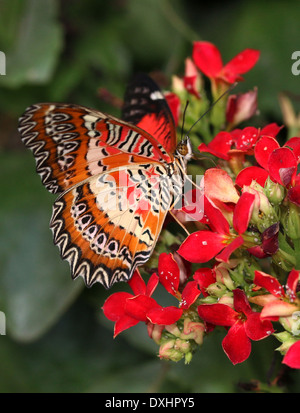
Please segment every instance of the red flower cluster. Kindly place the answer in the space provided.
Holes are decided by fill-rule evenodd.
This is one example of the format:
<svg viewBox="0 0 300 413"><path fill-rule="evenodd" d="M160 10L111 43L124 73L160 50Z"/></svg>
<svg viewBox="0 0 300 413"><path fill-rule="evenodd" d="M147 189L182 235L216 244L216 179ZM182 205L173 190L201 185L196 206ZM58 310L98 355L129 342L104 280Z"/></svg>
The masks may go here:
<svg viewBox="0 0 300 413"><path fill-rule="evenodd" d="M140 322L145 322L150 337L160 346L159 357L176 361L183 358L189 362L195 349L202 344L204 334L208 334L217 326L225 327L226 333L222 343L223 349L233 364L240 363L247 359L251 352L251 340L261 340L272 334L282 343L278 350L284 355L283 362L293 368L300 368L300 299L299 294L300 254L300 176L298 169L300 158L300 137L292 137L281 147L276 138L284 127L273 123L260 128L249 126L237 128L238 124L254 115L257 109L257 89L243 94L224 97L226 103L210 117L211 129L205 121L199 128L204 137L211 130L217 130L210 141L200 142L193 136L194 141L200 152L206 153L215 160L215 167L205 170L202 183L203 191L193 190L192 195L179 213L182 222L190 221L189 228L193 229L174 254L161 253L159 257L157 272L151 275L146 284L137 270L129 282L132 292L118 292L108 298L103 307L105 316L115 322L115 336ZM259 52L252 49L245 49L224 66L219 50L210 42L194 42L192 58L186 58L185 73L182 79L174 75L172 91L165 94L177 124L180 120L182 103L189 99L191 112L195 119L209 107L201 75L209 77L213 98L217 97L228 85L241 80L241 76L252 68L258 60ZM163 306L153 297L159 283L177 302L177 306ZM286 288L281 284L277 278L286 272ZM273 268L273 275L257 270L269 266ZM284 330L275 333L274 323Z"/></svg>
<svg viewBox="0 0 300 413"><path fill-rule="evenodd" d="M125 292L119 292L112 295L107 299L103 307L103 310L106 317L115 323L114 337L124 330L129 328L141 322L151 323L161 325L167 325L175 323L182 316L182 310L175 307L161 307L151 296L157 286L159 279L157 275L153 274L149 280L147 286L142 278L139 271L135 271L134 275L128 283L133 291L133 294Z"/></svg>

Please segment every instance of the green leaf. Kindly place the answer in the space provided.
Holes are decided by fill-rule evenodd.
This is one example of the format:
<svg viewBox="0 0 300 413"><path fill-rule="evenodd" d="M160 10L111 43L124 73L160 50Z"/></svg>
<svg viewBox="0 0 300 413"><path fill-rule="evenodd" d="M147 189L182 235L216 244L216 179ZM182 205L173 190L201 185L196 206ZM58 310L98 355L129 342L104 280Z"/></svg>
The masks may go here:
<svg viewBox="0 0 300 413"><path fill-rule="evenodd" d="M0 258L1 262L0 277L0 309L5 312L7 321L7 329L10 335L18 340L27 341L35 339L45 332L62 314L82 289L84 282L73 282L71 278L68 264L60 259L58 249L53 245L51 233L48 226L51 213L51 197L41 185L38 177L34 171L32 159L27 156L11 156L7 153L0 156L0 175L6 177L1 184L1 193L5 194L5 198L0 208L1 215L0 238Z"/></svg>
<svg viewBox="0 0 300 413"><path fill-rule="evenodd" d="M55 68L63 43L61 26L57 18L57 0L24 0L21 14L19 0L12 0L13 6L8 7L8 1L4 2L7 12L2 18L6 15L10 15L11 19L0 24L1 31L8 31L11 35L6 35L3 39L2 46L3 50L6 54L7 64L6 75L0 77L0 84L7 87L18 87L28 83L39 84L47 82L51 77Z"/></svg>

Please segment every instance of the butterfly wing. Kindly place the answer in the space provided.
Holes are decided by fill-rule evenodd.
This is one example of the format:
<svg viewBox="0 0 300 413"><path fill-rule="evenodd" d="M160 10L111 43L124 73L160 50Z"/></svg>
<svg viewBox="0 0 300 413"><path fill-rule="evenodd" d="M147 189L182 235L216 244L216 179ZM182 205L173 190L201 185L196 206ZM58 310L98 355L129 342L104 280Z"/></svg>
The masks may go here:
<svg viewBox="0 0 300 413"><path fill-rule="evenodd" d="M73 279L81 275L89 287L98 281L108 288L117 281L130 279L135 268L148 260L158 238L166 215L172 203L172 195L169 184L165 183L169 176L166 165L174 160L172 153L176 143L175 128L171 113L165 100L155 84L150 79L137 82L128 89L123 112L125 120L121 120L97 111L76 105L44 103L31 106L20 119L19 130L24 144L33 151L36 161L36 167L46 188L53 193L61 193L54 205L50 226L52 230L55 244L60 248L61 256L70 263Z"/></svg>
<svg viewBox="0 0 300 413"><path fill-rule="evenodd" d="M155 163L149 163L124 166L92 177L86 182L70 189L60 196L54 204L53 214L50 225L53 232L54 241L59 247L62 258L69 262L73 279L82 275L87 286L91 286L96 282L100 282L107 288L111 287L115 282L126 281L130 279L136 267L146 262L150 256L160 233L165 217L173 200L170 189L170 179L162 165Z"/></svg>
<svg viewBox="0 0 300 413"><path fill-rule="evenodd" d="M168 162L172 160L163 147L148 133L135 126L103 113L77 105L44 103L34 105L28 108L20 119L19 124L19 130L24 144L33 152L36 162L36 168L46 188L53 193L59 193L93 176L118 166L144 162L148 163L149 159L158 162Z"/></svg>
<svg viewBox="0 0 300 413"><path fill-rule="evenodd" d="M126 121L134 124L151 134L164 148L169 153L173 154L177 146L176 131L173 116L166 100L162 92L156 83L148 76L144 74L140 74L135 76L129 84L125 93L123 109L122 110L122 118Z"/></svg>

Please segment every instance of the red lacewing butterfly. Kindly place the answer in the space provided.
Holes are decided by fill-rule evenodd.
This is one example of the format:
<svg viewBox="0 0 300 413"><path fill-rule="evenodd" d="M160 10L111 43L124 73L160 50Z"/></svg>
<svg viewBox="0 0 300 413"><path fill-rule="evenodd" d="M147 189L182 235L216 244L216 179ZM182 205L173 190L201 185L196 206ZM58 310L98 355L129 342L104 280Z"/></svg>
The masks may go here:
<svg viewBox="0 0 300 413"><path fill-rule="evenodd" d="M59 195L54 204L50 227L53 233L54 242L60 249L61 257L69 262L73 279L81 275L87 286L92 286L96 281L108 288L117 282L129 280L137 267L145 263L149 258L157 241L167 214L181 195L187 162L192 156L191 144L187 136L177 146L175 125L170 109L162 93L152 79L145 75L138 75L127 88L122 113L122 120L89 108L73 104L51 103L41 103L30 106L19 120L19 130L23 143L32 151L36 161L36 169L48 191Z"/></svg>

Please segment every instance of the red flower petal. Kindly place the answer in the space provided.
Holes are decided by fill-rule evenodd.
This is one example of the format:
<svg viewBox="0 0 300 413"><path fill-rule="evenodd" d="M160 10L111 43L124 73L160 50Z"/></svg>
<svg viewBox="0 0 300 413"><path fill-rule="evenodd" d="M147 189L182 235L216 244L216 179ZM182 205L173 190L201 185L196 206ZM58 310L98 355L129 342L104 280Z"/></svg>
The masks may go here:
<svg viewBox="0 0 300 413"><path fill-rule="evenodd" d="M240 289L236 289L233 291L234 301L234 307L237 312L239 312L243 313L248 316L249 315L252 313L252 310L247 298L247 297L244 291Z"/></svg>
<svg viewBox="0 0 300 413"><path fill-rule="evenodd" d="M251 352L251 344L250 340L246 334L244 324L237 322L230 328L226 336L223 340L222 345L225 352L228 357L233 364L241 363L246 360L249 356Z"/></svg>
<svg viewBox="0 0 300 413"><path fill-rule="evenodd" d="M191 281L187 283L182 292L180 307L182 309L188 309L196 300L200 294L201 293L199 289L197 287L197 282L195 281Z"/></svg>
<svg viewBox="0 0 300 413"><path fill-rule="evenodd" d="M117 292L108 297L104 303L103 307L102 307L105 317L112 321L116 321L121 317L125 314L124 313L125 304L128 298L133 298L132 294L130 294L126 292Z"/></svg>
<svg viewBox="0 0 300 413"><path fill-rule="evenodd" d="M201 143L198 148L198 149L200 152L204 152L209 153L221 159L228 160L229 158L229 154L228 156L226 152L226 154L214 149L215 148L210 147L203 143Z"/></svg>
<svg viewBox="0 0 300 413"><path fill-rule="evenodd" d="M146 286L145 282L141 276L139 271L137 270L135 270L133 275L131 279L128 282L128 283L132 290L134 294L134 295L145 294L146 290Z"/></svg>
<svg viewBox="0 0 300 413"><path fill-rule="evenodd" d="M296 342L295 342L288 350L286 354L283 359L282 363L283 363L289 366L289 367L299 369L300 367L300 340Z"/></svg>
<svg viewBox="0 0 300 413"><path fill-rule="evenodd" d="M252 247L246 250L253 255L258 258L263 258L267 257L267 255L263 249L261 245L257 245L257 246Z"/></svg>
<svg viewBox="0 0 300 413"><path fill-rule="evenodd" d="M298 310L298 306L287 302L280 299L277 299L273 301L270 301L266 304L264 306L261 312L261 318L264 319L272 319L275 317L287 317L292 316L293 313Z"/></svg>
<svg viewBox="0 0 300 413"><path fill-rule="evenodd" d="M139 320L135 319L130 316L126 315L123 315L121 318L116 321L114 329L114 338L123 331L129 328L134 326L139 323Z"/></svg>
<svg viewBox="0 0 300 413"><path fill-rule="evenodd" d="M146 288L146 293L144 294L150 297L153 293L157 286L159 282L159 278L156 273L152 274L148 281Z"/></svg>
<svg viewBox="0 0 300 413"><path fill-rule="evenodd" d="M174 323L179 320L182 314L183 310L179 308L172 306L168 306L170 307L161 307L151 308L147 313L147 319L153 323L154 324L165 325L169 325Z"/></svg>
<svg viewBox="0 0 300 413"><path fill-rule="evenodd" d="M232 326L237 321L238 313L227 305L223 304L216 303L218 304L203 304L198 306L198 313L201 318L205 321L212 324L222 326Z"/></svg>
<svg viewBox="0 0 300 413"><path fill-rule="evenodd" d="M226 108L226 118L227 122L233 124L233 125L238 124L248 119L254 115L257 111L257 90L256 88L252 91L240 94L228 96Z"/></svg>
<svg viewBox="0 0 300 413"><path fill-rule="evenodd" d="M244 243L243 237L242 236L238 236L228 245L226 246L222 252L215 257L217 261L219 261L228 262L230 257L232 253Z"/></svg>
<svg viewBox="0 0 300 413"><path fill-rule="evenodd" d="M124 310L127 315L132 317L137 320L146 322L147 320L146 313L152 308L160 307L160 306L153 298L145 296L146 295L138 295L140 296L133 297L127 300L126 301Z"/></svg>
<svg viewBox="0 0 300 413"><path fill-rule="evenodd" d="M211 78L215 78L219 73L223 66L222 58L220 53L217 47L211 43L206 41L196 41L193 45L193 50L192 55L194 62L199 69L207 76Z"/></svg>
<svg viewBox="0 0 300 413"><path fill-rule="evenodd" d="M204 196L204 216L201 220L201 222L207 225L211 228L211 230L220 234L228 234L230 229L228 221L225 218L221 211L215 206L213 204L208 198Z"/></svg>
<svg viewBox="0 0 300 413"><path fill-rule="evenodd" d="M255 146L254 154L257 161L264 169L268 170L269 167L268 162L270 154L276 149L278 149L280 146L276 140L275 138L267 136L262 136L258 141Z"/></svg>
<svg viewBox="0 0 300 413"><path fill-rule="evenodd" d="M293 269L289 274L287 281L287 291L289 294L289 296L294 295L294 298L296 298L297 287L298 285L300 275L300 271L298 270ZM291 296L290 298L292 298Z"/></svg>
<svg viewBox="0 0 300 413"><path fill-rule="evenodd" d="M236 149L244 151L247 151L248 149L253 147L259 137L259 133L256 127L245 127L241 132L236 140L235 145L236 145Z"/></svg>
<svg viewBox="0 0 300 413"><path fill-rule="evenodd" d="M222 131L220 132L219 132L207 146L204 144L200 144L199 148L198 148L200 152L208 152L220 158L224 159L228 159L228 151L230 150L233 140L231 134L228 132Z"/></svg>
<svg viewBox="0 0 300 413"><path fill-rule="evenodd" d="M236 205L234 210L233 221L233 226L236 231L240 234L243 234L247 229L251 218L254 205L255 197L255 195L248 192L243 192L239 200Z"/></svg>
<svg viewBox="0 0 300 413"><path fill-rule="evenodd" d="M231 178L226 171L216 168L211 168L205 171L204 178L204 190L207 197L213 201L217 200L225 203L227 202L236 203L239 199L239 195L235 187Z"/></svg>
<svg viewBox="0 0 300 413"><path fill-rule="evenodd" d="M292 137L294 138L290 138L285 144L284 147L287 147L292 149L294 154L296 158L298 163L300 162L300 137Z"/></svg>
<svg viewBox="0 0 300 413"><path fill-rule="evenodd" d="M300 185L298 185L289 189L288 194L289 201L293 203L298 206L300 206Z"/></svg>
<svg viewBox="0 0 300 413"><path fill-rule="evenodd" d="M269 176L268 172L264 169L260 167L255 166L251 166L244 169L237 175L235 183L242 188L245 184L245 186L250 186L252 182L252 181L256 181L257 183L263 187L264 187L266 181L268 176Z"/></svg>
<svg viewBox="0 0 300 413"><path fill-rule="evenodd" d="M159 278L160 282L171 295L176 295L179 286L180 276L180 271L177 263L174 258L172 254L162 253L159 257L158 268Z"/></svg>
<svg viewBox="0 0 300 413"><path fill-rule="evenodd" d="M248 72L257 62L259 58L260 52L256 50L252 49L245 49L245 50L236 55L231 61L226 64L222 70L222 75L221 73L222 78L230 83L234 82L240 78L239 75Z"/></svg>
<svg viewBox="0 0 300 413"><path fill-rule="evenodd" d="M248 316L247 315L247 319L245 323L245 329L247 336L251 339L256 341L265 338L274 332L273 326L270 320L261 320L259 312L254 312Z"/></svg>
<svg viewBox="0 0 300 413"><path fill-rule="evenodd" d="M279 298L284 297L285 295L284 289L276 278L270 275L260 271L255 271L254 282L253 280L254 284L255 284L264 288L268 291L273 295Z"/></svg>
<svg viewBox="0 0 300 413"><path fill-rule="evenodd" d="M216 282L216 278L215 273L211 268L201 268L197 270L196 269L194 276L193 275L194 280L198 283L200 290L204 297L208 296L208 294L206 291L207 287L212 284Z"/></svg>
<svg viewBox="0 0 300 413"><path fill-rule="evenodd" d="M273 137L276 137L279 132L283 127L284 126L279 126L275 123L273 123L266 125L261 131L261 136L265 135Z"/></svg>
<svg viewBox="0 0 300 413"><path fill-rule="evenodd" d="M285 186L292 182L296 174L297 170L297 160L293 152L288 148L278 148L273 151L270 155L268 161L269 170L271 178L277 182Z"/></svg>
<svg viewBox="0 0 300 413"><path fill-rule="evenodd" d="M224 236L219 234L214 233L210 231L197 231L188 236L186 240L182 243L177 252L184 258L188 261L198 263L203 263L208 261L214 257L219 253L224 246L223 242Z"/></svg>

